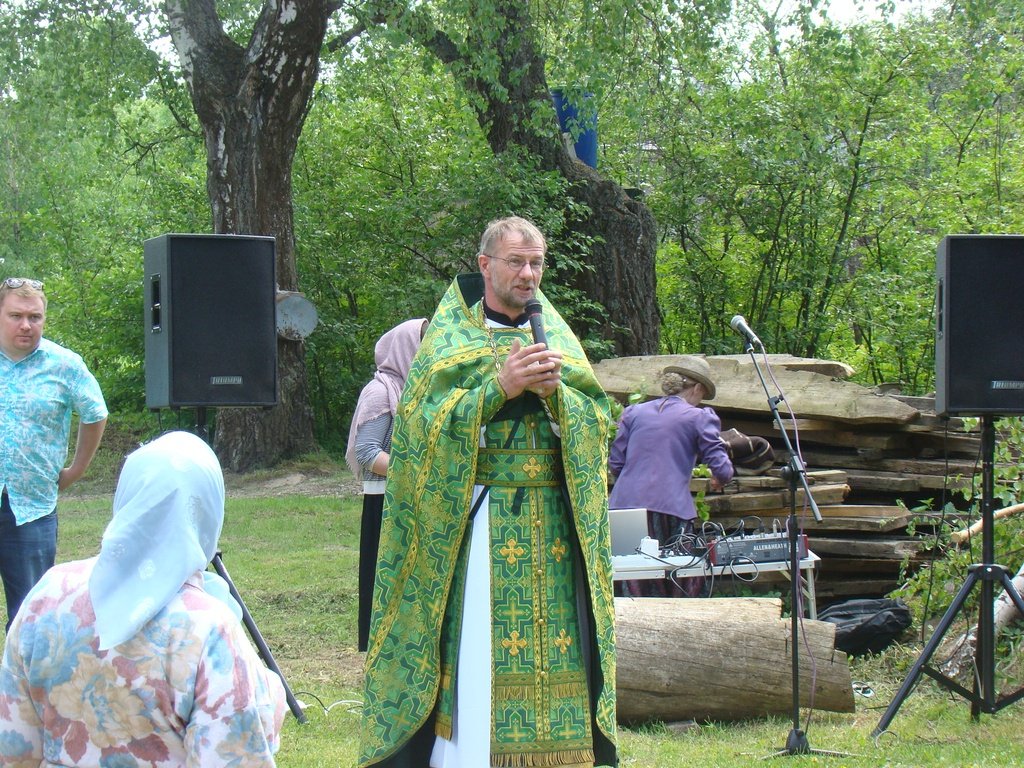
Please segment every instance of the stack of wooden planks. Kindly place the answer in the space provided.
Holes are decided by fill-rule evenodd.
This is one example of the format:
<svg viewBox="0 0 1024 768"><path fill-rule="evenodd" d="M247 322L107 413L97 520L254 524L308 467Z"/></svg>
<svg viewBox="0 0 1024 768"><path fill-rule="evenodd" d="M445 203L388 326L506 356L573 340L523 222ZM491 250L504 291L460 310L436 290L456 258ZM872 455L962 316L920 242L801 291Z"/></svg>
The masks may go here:
<svg viewBox="0 0 1024 768"><path fill-rule="evenodd" d="M779 355L758 356L760 376L749 355L707 356L717 386L717 397L710 404L721 418L722 427L768 438L775 450L776 466L765 475L737 478L720 493L712 493L706 482L695 478L691 489L702 497L712 521L730 530L743 521L745 529L783 527L790 512L790 489L780 470L789 457L771 409L762 376L779 411L790 440L803 459L810 489L823 519L819 524L804 508L802 485L797 492L797 512L811 549L822 558L817 587L819 607L847 598L883 596L899 585L901 577L933 555L930 516L918 511L937 509L980 476L980 436L965 430L963 420L936 418L932 399L906 397L850 382L851 369L841 363ZM664 367L679 362L680 356L668 355L608 359L595 365L595 372L607 392L623 404L633 395L661 396L659 374Z"/></svg>

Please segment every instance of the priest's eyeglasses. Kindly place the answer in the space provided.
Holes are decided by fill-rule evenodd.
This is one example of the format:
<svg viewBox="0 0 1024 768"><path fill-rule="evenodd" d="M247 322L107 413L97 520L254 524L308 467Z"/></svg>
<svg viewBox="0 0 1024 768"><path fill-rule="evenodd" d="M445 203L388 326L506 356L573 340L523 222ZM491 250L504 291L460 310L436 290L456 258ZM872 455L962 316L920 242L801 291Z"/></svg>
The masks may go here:
<svg viewBox="0 0 1024 768"><path fill-rule="evenodd" d="M487 254L489 258L497 259L503 261L515 273L521 272L524 267L528 265L534 274L538 274L543 271L545 264L544 259L534 259L529 261L519 258L507 258L495 256Z"/></svg>

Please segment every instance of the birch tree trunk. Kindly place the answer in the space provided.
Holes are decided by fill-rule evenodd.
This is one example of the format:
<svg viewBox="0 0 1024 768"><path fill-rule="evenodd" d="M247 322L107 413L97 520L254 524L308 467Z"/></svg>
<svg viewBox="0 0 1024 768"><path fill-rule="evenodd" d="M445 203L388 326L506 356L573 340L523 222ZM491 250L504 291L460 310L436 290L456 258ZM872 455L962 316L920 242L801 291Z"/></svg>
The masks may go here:
<svg viewBox="0 0 1024 768"><path fill-rule="evenodd" d="M936 668L948 677L965 682L973 681L977 641L978 624L974 623L960 636L944 644L938 654L946 659ZM1020 619L1021 615L1005 588L993 602L993 638L998 639L999 635L1012 623ZM1023 564L1011 582L1018 594L1024 593L1024 566Z"/></svg>
<svg viewBox="0 0 1024 768"><path fill-rule="evenodd" d="M320 0L299 0L284 6L266 2L245 48L224 32L214 0L165 0L164 9L195 110L202 126L207 157L207 187L214 233L272 235L276 241L276 273L279 290L297 291L298 279L295 259L291 169L298 140L319 71L319 56L332 6ZM309 404L303 342L277 339L279 405L270 409L236 408L217 410L214 446L224 467L238 471L274 464L282 458L307 452L315 447L312 410Z"/></svg>

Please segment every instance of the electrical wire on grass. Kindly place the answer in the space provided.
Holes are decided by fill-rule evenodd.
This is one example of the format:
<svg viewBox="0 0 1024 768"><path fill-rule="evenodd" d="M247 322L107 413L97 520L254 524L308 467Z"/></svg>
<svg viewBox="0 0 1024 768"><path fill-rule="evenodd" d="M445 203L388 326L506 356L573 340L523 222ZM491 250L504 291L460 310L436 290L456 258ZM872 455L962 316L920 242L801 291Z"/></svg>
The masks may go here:
<svg viewBox="0 0 1024 768"><path fill-rule="evenodd" d="M333 709L340 706L345 706L345 711L349 713L356 713L361 712L363 706L363 702L359 700L337 700L326 706L322 699L311 692L305 691L296 691L294 694L297 700L299 696L305 696L314 700L326 716ZM305 710L306 706L300 701L299 703Z"/></svg>

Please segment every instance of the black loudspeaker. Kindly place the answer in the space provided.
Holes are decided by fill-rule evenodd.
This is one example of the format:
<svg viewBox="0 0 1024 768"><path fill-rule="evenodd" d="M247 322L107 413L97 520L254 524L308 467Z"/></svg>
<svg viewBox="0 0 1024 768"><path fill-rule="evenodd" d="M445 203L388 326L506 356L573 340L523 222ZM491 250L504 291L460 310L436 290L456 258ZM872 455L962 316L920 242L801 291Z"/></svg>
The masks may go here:
<svg viewBox="0 0 1024 768"><path fill-rule="evenodd" d="M937 248L936 341L936 413L940 415L1024 414L1024 353L1020 336L1024 330L1024 235L949 235L942 240Z"/></svg>
<svg viewBox="0 0 1024 768"><path fill-rule="evenodd" d="M145 345L146 403L148 408L200 406L274 406L277 402L277 364L275 238L258 236L169 234L144 241Z"/></svg>

